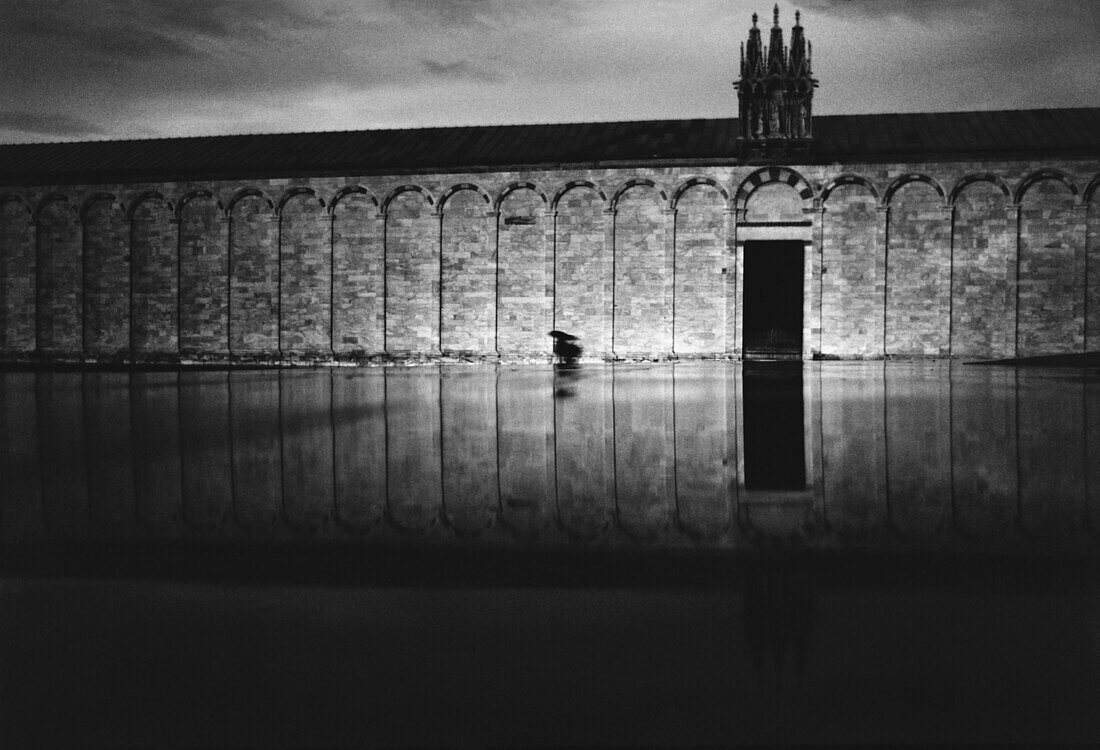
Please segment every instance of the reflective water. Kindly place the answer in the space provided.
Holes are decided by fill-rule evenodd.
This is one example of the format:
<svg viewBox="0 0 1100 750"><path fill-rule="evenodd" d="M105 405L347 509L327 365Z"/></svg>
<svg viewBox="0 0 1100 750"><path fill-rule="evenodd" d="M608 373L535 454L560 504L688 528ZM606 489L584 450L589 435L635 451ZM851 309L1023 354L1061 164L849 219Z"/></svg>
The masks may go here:
<svg viewBox="0 0 1100 750"><path fill-rule="evenodd" d="M722 363L574 368L456 366L338 370L135 373L0 373L0 475L6 491L0 517L3 539L267 539L364 540L385 538L484 544L596 544L741 549L775 539L810 548L1090 548L1100 537L1100 468L1093 458L1100 443L1100 381L1089 371L1019 370L958 364L881 363L745 367Z"/></svg>
<svg viewBox="0 0 1100 750"><path fill-rule="evenodd" d="M704 363L564 368L463 366L331 370L137 373L2 372L0 382L0 746L264 746L580 744L697 744L1096 740L1100 727L1100 378L1095 371L880 362L758 366Z"/></svg>

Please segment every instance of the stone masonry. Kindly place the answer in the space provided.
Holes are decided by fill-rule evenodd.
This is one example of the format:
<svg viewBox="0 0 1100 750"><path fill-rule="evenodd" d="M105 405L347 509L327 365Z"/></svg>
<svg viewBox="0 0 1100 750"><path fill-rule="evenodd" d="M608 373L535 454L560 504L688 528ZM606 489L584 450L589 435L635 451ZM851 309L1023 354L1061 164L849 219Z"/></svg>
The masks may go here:
<svg viewBox="0 0 1100 750"><path fill-rule="evenodd" d="M579 335L587 356L605 358L740 357L740 301L745 284L762 283L742 276L745 242L796 238L806 246L803 358L938 357L994 358L1087 351L1100 339L1098 160L1024 161L754 166L572 169L246 181L39 186L6 192L0 205L0 352L9 361L322 361L401 357L548 358L551 327Z"/></svg>

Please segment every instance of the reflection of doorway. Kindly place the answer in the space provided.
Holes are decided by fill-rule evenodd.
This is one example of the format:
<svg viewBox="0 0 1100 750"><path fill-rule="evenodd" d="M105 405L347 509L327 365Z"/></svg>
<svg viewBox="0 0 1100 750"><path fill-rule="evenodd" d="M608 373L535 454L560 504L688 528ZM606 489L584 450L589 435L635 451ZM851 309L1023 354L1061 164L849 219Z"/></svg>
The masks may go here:
<svg viewBox="0 0 1100 750"><path fill-rule="evenodd" d="M743 373L744 487L748 490L803 490L806 484L802 362L783 362L779 363L745 363Z"/></svg>
<svg viewBox="0 0 1100 750"><path fill-rule="evenodd" d="M743 345L745 358L766 359L800 359L802 350L803 308L803 264L804 244L799 241L750 241L745 244L744 267Z"/></svg>

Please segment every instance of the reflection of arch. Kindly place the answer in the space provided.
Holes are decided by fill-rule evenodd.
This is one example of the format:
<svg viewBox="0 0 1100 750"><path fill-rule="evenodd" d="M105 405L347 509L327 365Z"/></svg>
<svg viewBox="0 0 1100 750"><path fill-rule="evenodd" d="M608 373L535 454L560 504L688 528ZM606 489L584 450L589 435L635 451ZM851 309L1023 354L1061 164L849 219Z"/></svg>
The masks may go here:
<svg viewBox="0 0 1100 750"><path fill-rule="evenodd" d="M645 178L635 178L626 181L616 190L611 199L609 207L613 210L617 209L618 203L622 195L629 190L635 187L644 186L652 188L656 190L662 201L667 202L668 199L666 191L652 180Z"/></svg>
<svg viewBox="0 0 1100 750"><path fill-rule="evenodd" d="M479 194L487 205L492 206L492 199L482 187L474 183L459 183L448 188L442 193L439 199L439 211L445 211L446 202L454 195L461 191L468 190Z"/></svg>
<svg viewBox="0 0 1100 750"><path fill-rule="evenodd" d="M1100 184L1100 174L1097 174L1087 185L1083 192L1083 202L1088 203L1092 198Z"/></svg>
<svg viewBox="0 0 1100 750"><path fill-rule="evenodd" d="M257 197L263 200L274 214L275 206L272 200L261 190L257 188L244 188L236 192L226 206L225 212L227 216L231 216L236 204L248 197Z"/></svg>
<svg viewBox="0 0 1100 750"><path fill-rule="evenodd" d="M400 195L407 192L416 192L423 196L429 206L434 207L436 202L428 190L419 185L413 184L406 184L393 189L384 199L381 206L381 212L384 214L388 213L390 204Z"/></svg>
<svg viewBox="0 0 1100 750"><path fill-rule="evenodd" d="M17 203L23 207L27 214L28 218L33 218L34 214L34 209L26 199L19 195L13 194L4 194L0 196L0 208L1 210L6 203Z"/></svg>
<svg viewBox="0 0 1100 750"><path fill-rule="evenodd" d="M1027 190L1036 183L1046 180L1058 180L1068 187L1076 202L1080 195L1078 188L1072 178L1064 171L1054 168L1045 168L1034 172L1024 177L1017 188L1013 201L1018 205L1022 202Z"/></svg>
<svg viewBox="0 0 1100 750"><path fill-rule="evenodd" d="M840 187L852 185L857 185L866 188L872 195L876 204L881 205L881 197L878 190L872 181L860 175L852 173L842 173L825 184L821 193L821 201L823 205L826 202L833 191Z"/></svg>
<svg viewBox="0 0 1100 750"><path fill-rule="evenodd" d="M171 202L165 198L163 194L158 191L145 191L132 200L129 208L126 213L127 219L132 221L139 206L146 201L154 200L158 200L165 204L170 213L174 213L174 208Z"/></svg>
<svg viewBox="0 0 1100 750"><path fill-rule="evenodd" d="M758 169L749 175L740 185L736 193L735 202L736 208L740 210L746 209L749 197L759 188L770 183L784 183L795 189L799 196L804 202L812 200L814 196L813 189L801 174L787 167L770 166Z"/></svg>
<svg viewBox="0 0 1100 750"><path fill-rule="evenodd" d="M948 198L949 205L954 205L962 191L968 186L977 182L988 182L993 184L1000 189L1005 198L1011 198L1011 192L1007 184L1004 179L997 175L992 173L979 173L965 176L958 181L952 189Z"/></svg>
<svg viewBox="0 0 1100 750"><path fill-rule="evenodd" d="M92 193L84 202L79 213L81 223L85 223L88 218L88 214L94 204L104 201L109 201L111 208L121 211L125 214L125 210L119 202L114 194L103 192Z"/></svg>
<svg viewBox="0 0 1100 750"><path fill-rule="evenodd" d="M43 196L37 205L34 211L34 219L37 224L40 221L43 213L47 206L53 203L61 202L68 205L69 201L68 197L59 193L49 193Z"/></svg>
<svg viewBox="0 0 1100 750"><path fill-rule="evenodd" d="M699 176L690 178L677 187L673 193L670 203L670 208L676 209L683 195L691 188L701 185L707 185L716 189L721 195L727 207L729 203L729 194L725 187L713 178Z"/></svg>
<svg viewBox="0 0 1100 750"><path fill-rule="evenodd" d="M280 199L276 209L276 215L281 216L286 205L290 200L300 195L308 195L314 198L322 209L325 205L323 199L319 198L315 190L309 187L300 186L300 187L289 188Z"/></svg>
<svg viewBox="0 0 1100 750"><path fill-rule="evenodd" d="M545 191L535 183L528 181L517 181L509 184L500 192L494 205L494 209L499 211L506 198L512 193L522 189L528 189L534 191L542 201L544 206L550 205Z"/></svg>
<svg viewBox="0 0 1100 750"><path fill-rule="evenodd" d="M556 211L561 200L567 192L579 187L585 187L592 190L606 203L607 199L605 194L597 185L590 181L586 180L575 180L567 183L559 189L552 199L551 206L551 210Z"/></svg>
<svg viewBox="0 0 1100 750"><path fill-rule="evenodd" d="M932 187L939 196L942 201L947 202L946 194L939 182L931 176L920 173L909 173L897 177L887 188L884 195L883 202L886 205L890 205L896 192L906 185L915 182L922 182Z"/></svg>
<svg viewBox="0 0 1100 750"><path fill-rule="evenodd" d="M358 184L344 187L337 191L329 203L328 210L330 214L334 213L338 204L347 196L355 194L364 195L373 204L375 208L379 208L379 202L376 196L367 188Z"/></svg>
<svg viewBox="0 0 1100 750"><path fill-rule="evenodd" d="M181 218L185 206L193 200L200 198L204 198L213 200L218 211L221 215L226 215L225 209L221 202L215 198L213 193L208 190L200 189L198 190L193 190L183 195L178 202L175 209L175 217L177 220Z"/></svg>

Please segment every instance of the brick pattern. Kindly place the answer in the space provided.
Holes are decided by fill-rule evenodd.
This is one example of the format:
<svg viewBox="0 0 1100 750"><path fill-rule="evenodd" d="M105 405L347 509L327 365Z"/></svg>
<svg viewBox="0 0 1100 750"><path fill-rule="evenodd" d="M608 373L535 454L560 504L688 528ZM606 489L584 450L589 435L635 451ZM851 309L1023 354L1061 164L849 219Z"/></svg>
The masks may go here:
<svg viewBox="0 0 1100 750"><path fill-rule="evenodd" d="M197 356L207 353L217 354L228 352L228 304L229 296L227 222L221 220L216 202L209 198L196 198L186 203L182 209L179 226L180 306L179 342L181 354L188 356Z"/></svg>
<svg viewBox="0 0 1100 750"><path fill-rule="evenodd" d="M547 216L545 203L533 188L520 188L509 193L501 203L498 227L497 347L502 356L547 354L552 343L547 334L553 327L553 217Z"/></svg>
<svg viewBox="0 0 1100 750"><path fill-rule="evenodd" d="M415 191L404 191L391 202L386 217L386 255L385 268L386 290L386 351L390 354L423 353L439 353L440 256L438 243L439 219L433 213L424 196Z"/></svg>
<svg viewBox="0 0 1100 750"><path fill-rule="evenodd" d="M77 356L83 351L83 287L81 233L77 215L68 201L54 200L41 209L37 229L36 299L37 349L41 354L66 357Z"/></svg>
<svg viewBox="0 0 1100 750"><path fill-rule="evenodd" d="M496 245L495 241L496 217L481 194L471 189L461 189L448 198L442 210L441 243L442 284L441 297L441 348L444 353L459 354L492 353L495 347L496 307Z"/></svg>
<svg viewBox="0 0 1100 750"><path fill-rule="evenodd" d="M806 218L802 211L803 205L802 200L794 187L784 182L770 182L763 184L750 195L746 207L746 221L751 223L762 222L783 222L787 223L800 222Z"/></svg>
<svg viewBox="0 0 1100 750"><path fill-rule="evenodd" d="M614 217L614 351L617 357L668 356L672 351L672 309L673 273L671 248L666 245L661 197L653 187L641 185L630 188L618 199Z"/></svg>
<svg viewBox="0 0 1100 750"><path fill-rule="evenodd" d="M26 354L35 350L35 282L36 278L35 235L35 226L28 206L19 201L11 200L0 205L0 301L0 357L3 353Z"/></svg>
<svg viewBox="0 0 1100 750"><path fill-rule="evenodd" d="M112 357L126 353L130 345L130 270L128 226L122 207L115 203L113 197L105 197L97 200L86 209L83 228L83 268L84 310L83 352L94 357Z"/></svg>
<svg viewBox="0 0 1100 750"><path fill-rule="evenodd" d="M1086 264L1087 262L1086 279L1085 342L1084 351L1100 351L1100 190L1096 190L1087 205Z"/></svg>
<svg viewBox="0 0 1100 750"><path fill-rule="evenodd" d="M677 167L419 175L415 185L402 176L126 185L48 186L4 195L0 217L0 355L10 358L261 359L362 359L379 355L431 357L442 353L491 357L547 356L551 327L579 335L589 357L738 356L743 276L738 242L774 238L809 242L804 298L805 352L839 357L924 356L994 357L1084 350L1100 337L1100 292L1084 278L1100 276L1096 199L1082 203L1100 162L971 162L952 163L795 165L791 167L722 166L702 174ZM744 207L735 218L722 191Z"/></svg>
<svg viewBox="0 0 1100 750"><path fill-rule="evenodd" d="M277 355L279 345L279 279L278 226L270 207L265 200L257 196L249 196L241 199L233 206L230 216L230 244L229 347L231 352L243 355Z"/></svg>
<svg viewBox="0 0 1100 750"><path fill-rule="evenodd" d="M594 190L586 187L576 187L569 190L559 202L555 239L555 328L579 337L587 356L610 356L612 352L612 263L610 249L607 245L607 225L611 217L605 213L604 202Z"/></svg>
<svg viewBox="0 0 1100 750"><path fill-rule="evenodd" d="M888 239L886 277L885 351L887 355L916 356L943 356L948 354L950 264L950 216L943 209L943 199L928 185L922 182L911 182L902 187L894 196L890 206L887 235Z"/></svg>
<svg viewBox="0 0 1100 750"><path fill-rule="evenodd" d="M674 350L677 355L713 355L727 350L725 290L732 265L725 253L725 211L724 198L716 188L705 184L691 187L679 198L675 216L674 277Z"/></svg>
<svg viewBox="0 0 1100 750"><path fill-rule="evenodd" d="M1010 280L1015 276L1015 260L1009 251L1014 221L1010 227L1007 197L991 182L976 182L966 187L956 199L954 212L951 341L952 352L964 352L968 356L1000 358L1013 356L1014 327L1009 315Z"/></svg>
<svg viewBox="0 0 1100 750"><path fill-rule="evenodd" d="M864 185L843 185L834 190L825 203L822 231L821 318L820 350L825 356L872 357L882 352L882 329L885 281L882 275L882 249L878 244L878 226L882 219L873 195Z"/></svg>
<svg viewBox="0 0 1100 750"><path fill-rule="evenodd" d="M385 348L384 313L384 276L383 225L377 205L363 193L352 193L342 198L332 209L333 350L339 355L363 356L382 353Z"/></svg>
<svg viewBox="0 0 1100 750"><path fill-rule="evenodd" d="M1021 202L1020 220L1017 353L1021 356L1080 352L1083 342L1083 269L1078 268L1079 260L1083 259L1083 232L1077 232L1078 216L1070 190L1058 180L1042 180L1029 187Z"/></svg>
<svg viewBox="0 0 1100 750"><path fill-rule="evenodd" d="M134 212L131 223L132 309L132 346L135 353L166 356L174 354L179 350L177 232L169 207L163 199L150 199L142 202Z"/></svg>
<svg viewBox="0 0 1100 750"><path fill-rule="evenodd" d="M331 244L328 237L330 220L317 198L307 193L300 193L285 203L280 214L279 238L280 266L279 272L280 348L284 355L313 357L331 354L331 299L332 285Z"/></svg>

